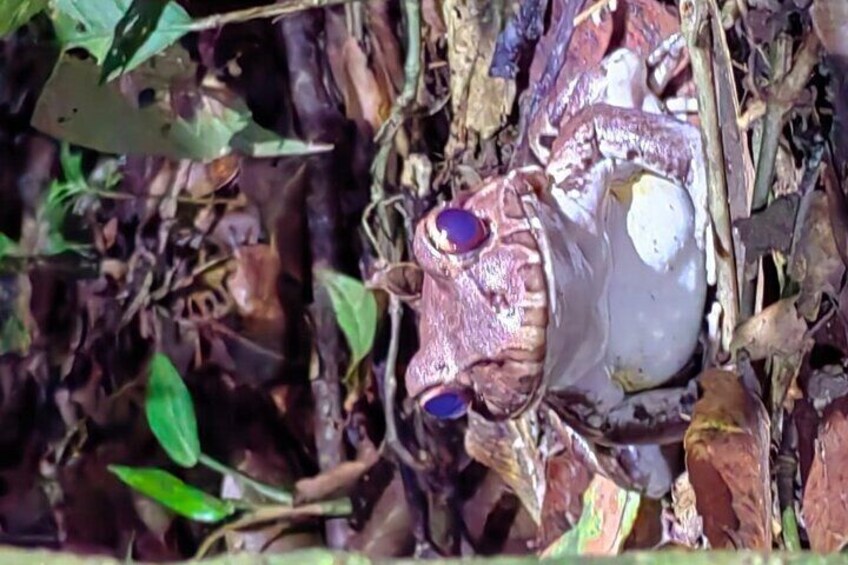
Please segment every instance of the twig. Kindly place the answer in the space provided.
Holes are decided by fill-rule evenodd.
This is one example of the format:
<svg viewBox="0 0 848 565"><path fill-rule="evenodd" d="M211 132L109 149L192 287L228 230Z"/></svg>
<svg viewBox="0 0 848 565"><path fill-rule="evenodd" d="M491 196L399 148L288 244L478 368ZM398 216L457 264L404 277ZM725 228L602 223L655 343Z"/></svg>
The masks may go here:
<svg viewBox="0 0 848 565"><path fill-rule="evenodd" d="M819 59L819 41L816 33L809 33L800 48L794 65L787 75L774 86L768 96L761 143L757 167L752 208L755 212L766 205L774 176L775 163L781 131L785 117L792 108L797 98L806 84L812 71Z"/></svg>
<svg viewBox="0 0 848 565"><path fill-rule="evenodd" d="M342 343L328 291L314 274L324 269L340 269L342 253L339 235L341 207L339 192L343 177L352 175L343 163L349 163L344 154L345 143L335 143L332 152L310 157L307 167L309 185L306 197L306 212L312 264L312 288L313 302L309 307L309 314L313 327L313 341L319 364L318 375L310 382L315 405L315 440L319 469L323 472L336 467L346 460L344 446L344 421L341 402L342 394L340 378ZM340 140L344 119L331 99L322 79L324 65L319 58L323 52L318 43L322 29L313 13L300 13L281 20L279 24L288 64L289 83L298 87L291 89L292 102L305 138L309 141L327 142ZM344 548L351 533L346 520L328 520L326 524L327 543L330 548Z"/></svg>
<svg viewBox="0 0 848 565"><path fill-rule="evenodd" d="M760 149L758 157L751 210L755 212L764 209L767 203L774 176L775 164L784 120L804 86L818 59L818 51L819 43L816 34L810 33L799 51L795 64L789 73L783 76L783 69L779 67L784 59L782 51L786 45L781 39L777 44L772 71L774 84L767 98L762 130ZM743 293L742 311L744 316L753 315L755 295L752 281L746 281Z"/></svg>
<svg viewBox="0 0 848 565"><path fill-rule="evenodd" d="M797 551L801 549L796 517L794 510L795 477L797 470L797 461L796 457L797 445L797 430L790 416L783 414L783 426L778 453L775 466L775 480L781 517L783 536L786 550Z"/></svg>
<svg viewBox="0 0 848 565"><path fill-rule="evenodd" d="M205 466L224 475L230 475L237 481L252 488L259 493L280 504L289 505L293 504L293 496L289 492L274 486L266 484L220 462L207 455L202 453L199 458L199 462Z"/></svg>
<svg viewBox="0 0 848 565"><path fill-rule="evenodd" d="M396 99L388 118L381 126L375 137L380 147L374 159L372 166L372 202L384 200L384 190L385 174L388 157L393 146L396 133L402 124L408 109L415 97L420 73L420 44L421 40L420 31L420 7L417 0L404 0L401 5L406 17L406 56L404 64L404 85L402 91Z"/></svg>
<svg viewBox="0 0 848 565"><path fill-rule="evenodd" d="M188 31L200 31L218 28L226 24L243 22L255 19L280 17L315 8L329 7L341 4L349 4L361 0L295 0L286 2L216 14L194 20L186 27Z"/></svg>
<svg viewBox="0 0 848 565"><path fill-rule="evenodd" d="M723 350L728 351L731 339L738 320L739 298L727 189L724 154L719 122L715 86L711 64L712 35L710 28L710 8L708 0L680 0L681 31L686 39L692 66L693 77L698 95L699 111L707 166L709 209L712 220L716 250L717 296L723 310L721 340Z"/></svg>
<svg viewBox="0 0 848 565"><path fill-rule="evenodd" d="M389 312L391 324L391 334L384 375L383 398L383 405L386 421L385 443L404 464L413 469L421 471L423 467L411 452L407 450L400 440L395 415L395 400L397 388L396 372L396 365L399 346L399 338L402 309L400 300L394 293L389 296Z"/></svg>
<svg viewBox="0 0 848 565"><path fill-rule="evenodd" d="M389 234L393 223L389 218L388 206L399 197L386 198L384 185L387 162L394 144L395 136L400 128L415 97L421 68L420 61L420 45L421 41L420 6L418 0L405 0L402 4L406 18L406 56L404 64L404 87L394 103L389 117L375 137L380 146L372 166L371 203L362 218L363 229L380 257L386 257L369 224L370 213L375 207L381 223ZM402 311L398 296L391 295L389 306L391 325L391 337L383 380L383 403L386 426L385 443L404 464L419 471L421 466L416 459L403 445L399 438L395 413L395 400L397 388L396 364L399 345L399 336ZM396 262L402 259L399 246L395 244L391 246L390 260Z"/></svg>
<svg viewBox="0 0 848 565"><path fill-rule="evenodd" d="M603 10L603 9L609 5L614 5L617 0L600 0L577 15L573 20L573 26L576 27Z"/></svg>
<svg viewBox="0 0 848 565"><path fill-rule="evenodd" d="M201 559L209 552L216 542L228 533L244 528L276 520L291 520L308 517L320 517L343 516L351 513L352 507L348 498L315 503L294 507L282 505L262 506L235 521L226 524L215 530L202 542L195 555L195 559Z"/></svg>

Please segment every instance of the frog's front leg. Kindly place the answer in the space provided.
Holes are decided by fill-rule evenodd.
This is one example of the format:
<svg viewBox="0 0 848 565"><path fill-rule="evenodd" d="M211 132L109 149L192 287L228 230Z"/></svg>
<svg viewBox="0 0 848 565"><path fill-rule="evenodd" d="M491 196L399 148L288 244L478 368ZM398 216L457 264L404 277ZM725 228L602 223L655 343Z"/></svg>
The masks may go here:
<svg viewBox="0 0 848 565"><path fill-rule="evenodd" d="M691 355L700 325L704 289L702 267L707 216L705 183L700 134L696 128L665 115L599 104L577 114L557 139L548 172L555 180L551 193L563 215L609 240L613 264L608 287L610 330L603 340L607 358L583 373L553 374L550 390L550 402L557 403L564 416L598 442L625 443L656 442L660 431L677 440L686 424L685 400L693 394L689 389L653 391L625 397L622 375L637 375L626 390L655 387L669 379ZM628 176L642 168L671 181L661 188L647 209L616 203L609 193L612 178ZM668 225L665 232L652 232L653 244L644 249L644 232L654 220ZM633 214L642 239L634 239L623 227ZM688 207L676 201L675 193L687 200L687 192L694 206ZM672 224L679 224L679 231L670 230ZM654 291L662 294L655 303ZM663 338L662 331L672 333Z"/></svg>
<svg viewBox="0 0 848 565"><path fill-rule="evenodd" d="M606 209L604 205L610 182L599 182L602 176L609 176L612 169L619 176L628 176L640 168L665 178L686 189L693 204L695 217L695 240L703 250L708 222L706 179L701 135L697 128L667 115L650 113L635 109L599 104L582 110L566 124L554 143L551 160L545 171L555 180L551 195L562 205L577 204L600 221ZM612 163L612 167L604 166L604 161Z"/></svg>

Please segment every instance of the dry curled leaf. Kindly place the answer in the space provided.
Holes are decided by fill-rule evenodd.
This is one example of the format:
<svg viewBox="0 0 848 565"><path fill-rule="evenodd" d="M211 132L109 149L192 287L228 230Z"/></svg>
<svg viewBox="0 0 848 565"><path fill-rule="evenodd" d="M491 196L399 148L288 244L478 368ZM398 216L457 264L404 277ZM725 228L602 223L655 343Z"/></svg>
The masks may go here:
<svg viewBox="0 0 848 565"><path fill-rule="evenodd" d="M368 288L383 290L388 293L398 296L401 300L414 302L420 297L423 280L423 274L421 268L415 263L405 263L376 264L373 272L369 277L367 283Z"/></svg>
<svg viewBox="0 0 848 565"><path fill-rule="evenodd" d="M815 453L803 494L802 511L812 551L829 552L841 551L848 540L848 501L845 497L845 493L848 488L848 403L844 398L833 404L819 427L818 437L815 442Z"/></svg>
<svg viewBox="0 0 848 565"><path fill-rule="evenodd" d="M799 215L805 219L799 229L793 252L789 262L789 274L800 284L800 294L796 304L799 312L809 320L817 319L822 293L834 296L838 293L845 268L836 245L836 241L829 216L831 204L826 193L821 191L811 191L802 199Z"/></svg>
<svg viewBox="0 0 848 565"><path fill-rule="evenodd" d="M275 249L268 244L244 245L236 249L234 273L227 279L227 287L241 315L247 318L283 324L283 313L278 296L277 285L280 268L279 260Z"/></svg>
<svg viewBox="0 0 848 565"><path fill-rule="evenodd" d="M730 346L731 350L745 349L753 360L761 360L773 355L782 355L789 356L800 351L808 345L807 325L796 309L794 297L782 299L769 306L736 328L733 339Z"/></svg>
<svg viewBox="0 0 848 565"><path fill-rule="evenodd" d="M711 368L700 377L704 395L695 405L691 425L684 439L688 475L696 496L696 507L703 520L704 533L713 548L770 550L772 546L770 469L769 464L769 419L762 402L745 388L741 380L732 372Z"/></svg>
<svg viewBox="0 0 848 565"><path fill-rule="evenodd" d="M241 156L234 154L229 154L207 163L193 162L189 168L186 190L195 198L207 197L234 179L241 166Z"/></svg>
<svg viewBox="0 0 848 565"><path fill-rule="evenodd" d="M499 475L502 480L513 489L534 520L539 524L544 493L545 471L533 432L532 414L528 413L518 419L499 421L490 421L470 410L468 421L468 430L465 437L465 448L470 456Z"/></svg>

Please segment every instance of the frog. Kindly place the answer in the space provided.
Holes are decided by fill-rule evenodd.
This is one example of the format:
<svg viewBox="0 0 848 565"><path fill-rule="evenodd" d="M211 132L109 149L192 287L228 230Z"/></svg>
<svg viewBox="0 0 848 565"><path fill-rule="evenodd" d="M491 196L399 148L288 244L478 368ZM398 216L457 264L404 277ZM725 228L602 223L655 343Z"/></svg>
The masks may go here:
<svg viewBox="0 0 848 565"><path fill-rule="evenodd" d="M705 159L699 127L667 108L659 96L667 82L651 74L647 61L658 59L625 47L613 51L541 106L546 115L530 117L533 162L520 164L430 209L416 225L411 249L424 275L418 307L419 347L404 373L407 393L430 416L449 420L463 417L470 409L492 420L513 419L544 404L553 408L566 421L598 444L624 447L641 444L656 447L679 440L696 393L690 385L662 389L684 371L696 352L703 325L708 282L706 260L710 229L707 202ZM664 42L658 49L673 57L682 56L680 37ZM654 65L666 70L674 65Z"/></svg>

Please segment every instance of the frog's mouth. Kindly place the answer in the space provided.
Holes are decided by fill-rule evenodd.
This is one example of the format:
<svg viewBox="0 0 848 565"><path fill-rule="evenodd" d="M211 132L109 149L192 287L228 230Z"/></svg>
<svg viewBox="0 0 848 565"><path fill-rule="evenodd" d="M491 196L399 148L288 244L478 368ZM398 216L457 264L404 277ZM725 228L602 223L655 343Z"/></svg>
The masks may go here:
<svg viewBox="0 0 848 565"><path fill-rule="evenodd" d="M532 226L545 277L548 318L544 340L546 345L543 372L536 395L537 400L550 389L564 388L581 379L602 360L609 333L609 318L607 293L612 263L608 236L589 221L574 220L564 213L549 191L538 191L522 199L526 216Z"/></svg>

